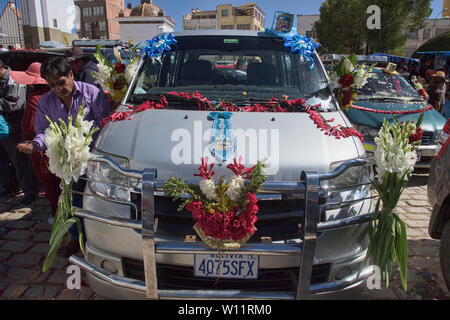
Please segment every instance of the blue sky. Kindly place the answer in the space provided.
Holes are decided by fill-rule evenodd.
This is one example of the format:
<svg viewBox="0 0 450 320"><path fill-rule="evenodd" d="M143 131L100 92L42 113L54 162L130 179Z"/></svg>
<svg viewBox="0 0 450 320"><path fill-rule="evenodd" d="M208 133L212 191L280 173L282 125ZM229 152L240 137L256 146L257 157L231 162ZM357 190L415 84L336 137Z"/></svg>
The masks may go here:
<svg viewBox="0 0 450 320"><path fill-rule="evenodd" d="M153 0L153 3L157 5L163 9L167 15L171 16L175 20L176 24L175 30L177 31L182 29L182 16L187 13L190 13L192 8L198 8L202 10L215 10L216 4L232 4L236 6L254 2L265 12L266 20L266 27L273 21L273 15L275 11L283 10L288 11L294 14L318 14L321 5L323 1L317 0L258 0L254 1L248 0L235 1L231 0L221 0L214 2L210 0L187 0L183 1L177 0ZM433 11L430 17L433 18L440 17L443 5L443 0L432 0L431 6ZM125 0L125 3L132 3L132 7L134 7L141 2L139 0Z"/></svg>

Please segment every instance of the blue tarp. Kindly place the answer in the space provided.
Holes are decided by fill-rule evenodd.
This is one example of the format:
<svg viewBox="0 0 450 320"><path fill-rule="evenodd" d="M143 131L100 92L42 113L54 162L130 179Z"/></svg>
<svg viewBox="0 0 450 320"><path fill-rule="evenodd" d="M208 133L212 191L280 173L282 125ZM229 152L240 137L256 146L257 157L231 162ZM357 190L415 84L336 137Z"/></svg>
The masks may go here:
<svg viewBox="0 0 450 320"><path fill-rule="evenodd" d="M450 51L434 51L430 52L415 52L418 54L426 54L433 55L446 56L450 56Z"/></svg>
<svg viewBox="0 0 450 320"><path fill-rule="evenodd" d="M376 54L372 54L372 56L384 56L388 58L389 62L392 62L397 64L398 65L402 63L409 64L407 63L414 62L419 63L419 59L413 59L413 58L397 56L383 53L374 53Z"/></svg>

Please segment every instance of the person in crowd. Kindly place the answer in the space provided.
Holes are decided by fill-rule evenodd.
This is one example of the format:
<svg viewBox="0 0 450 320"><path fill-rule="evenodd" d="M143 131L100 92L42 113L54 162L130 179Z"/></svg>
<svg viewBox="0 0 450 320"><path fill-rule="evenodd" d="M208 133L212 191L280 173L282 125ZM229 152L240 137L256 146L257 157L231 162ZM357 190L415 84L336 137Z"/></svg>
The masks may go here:
<svg viewBox="0 0 450 320"><path fill-rule="evenodd" d="M428 101L438 112L442 113L443 106L445 99L445 82L446 78L444 73L441 71L439 71L430 76L430 83L427 87L427 92L429 96L429 100Z"/></svg>
<svg viewBox="0 0 450 320"><path fill-rule="evenodd" d="M39 186L32 165L30 158L17 150L16 146L20 142L21 136L21 123L24 111L26 92L25 86L20 85L14 81L10 75L11 69L0 60L0 113L4 116L10 127L10 134L4 139L0 141L0 147L4 149L9 160L13 165L20 185L24 193L24 196L20 204L28 205L38 199L39 195ZM6 174L0 174L1 185L8 185L10 177ZM6 161L2 161L3 165L0 169L0 172L8 172L9 168L5 166Z"/></svg>
<svg viewBox="0 0 450 320"><path fill-rule="evenodd" d="M70 114L75 121L78 110L84 101L87 111L84 120L93 121L94 126L100 127L103 119L110 115L110 106L107 102L103 93L96 87L90 84L83 82L74 80L74 74L70 64L64 57L51 57L42 64L40 72L42 78L46 80L51 91L42 96L37 105L36 115L34 125L36 135L31 142L24 143L21 148L24 153L29 154L42 151L46 148L44 140L45 136L45 130L49 127L49 123L46 117L53 121L58 123L60 118L67 123ZM71 240L61 250L61 255L65 256L69 256L78 250L78 235L77 226L75 223L70 230ZM83 192L87 181L81 177L78 182L73 184L72 190L80 192ZM74 192L73 201L73 206L78 207L82 207L83 197ZM94 133L92 146L99 132Z"/></svg>
<svg viewBox="0 0 450 320"><path fill-rule="evenodd" d="M75 46L65 52L65 55L71 66L74 73L74 80L84 82L95 86L102 90L101 86L96 81L92 74L93 71L97 72L99 71L97 65L91 59L88 54L87 56L80 47Z"/></svg>
<svg viewBox="0 0 450 320"><path fill-rule="evenodd" d="M8 49L9 51L13 51L17 49L12 45L8 45Z"/></svg>
<svg viewBox="0 0 450 320"><path fill-rule="evenodd" d="M0 191L0 197L16 198L23 195L20 185L17 179L17 176L15 171L14 166L10 161L4 148L0 146L0 169L5 177L5 179L0 179L0 185L2 189Z"/></svg>
<svg viewBox="0 0 450 320"><path fill-rule="evenodd" d="M19 84L30 86L30 92L27 98L25 108L24 114L21 125L22 131L22 142L17 145L17 149L22 152L25 146L34 139L35 135L34 123L38 101L45 94L50 90L45 80L40 77L40 73L41 63L35 62L30 65L25 72L17 71L11 71L11 77ZM31 153L30 156L36 177L42 184L45 191L46 197L50 203L52 211L52 216L55 217L58 203L58 199L61 192L60 185L60 179L50 172L48 159L43 150L39 152ZM52 223L53 220L50 218L48 223Z"/></svg>

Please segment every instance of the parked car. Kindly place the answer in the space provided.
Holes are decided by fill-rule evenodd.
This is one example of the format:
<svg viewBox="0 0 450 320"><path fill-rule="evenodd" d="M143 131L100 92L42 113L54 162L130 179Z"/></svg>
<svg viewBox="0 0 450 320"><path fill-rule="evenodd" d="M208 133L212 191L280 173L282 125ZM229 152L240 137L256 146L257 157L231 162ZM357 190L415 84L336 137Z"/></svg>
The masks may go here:
<svg viewBox="0 0 450 320"><path fill-rule="evenodd" d="M59 52L50 52L38 50L15 50L13 51L8 51L0 52L0 59L6 64L13 70L18 71L25 71L31 63L38 62L42 63L47 59L51 57L58 56L64 56L64 54Z"/></svg>
<svg viewBox="0 0 450 320"><path fill-rule="evenodd" d="M428 231L431 238L441 240L440 245L440 259L442 274L449 291L450 289L450 118L446 123L443 131L439 138L436 158L433 161L431 167L427 185L428 198L433 208Z"/></svg>
<svg viewBox="0 0 450 320"><path fill-rule="evenodd" d="M385 72L380 68L374 68L373 71L374 76L368 79L367 83L360 91L357 98L353 104L359 107L370 109L369 111L352 108L345 112L350 121L354 124L359 132L364 135L364 147L368 153L373 153L376 147L374 139L378 134L384 119L394 121L391 114L379 113L375 113L378 111L393 111L408 112L405 114L393 114L399 122L408 120L417 122L421 113L408 113L428 107L429 105L422 97L412 86L409 81L399 74L390 74ZM424 112L424 118L421 126L423 131L422 143L418 150L418 158L415 168L424 168L429 169L432 161L434 157L438 139L443 129L446 119L438 112L433 108Z"/></svg>
<svg viewBox="0 0 450 320"><path fill-rule="evenodd" d="M89 181L85 190L83 208L78 208L76 214L84 219L87 241L85 259L73 255L69 260L86 271L91 288L101 296L123 299L159 298L286 299L340 295L362 286L374 270L371 266L362 266L368 247L368 222L372 217L374 205L370 189L372 162L367 158L360 139L354 136L338 139L321 131L304 108L294 112L233 112L227 115L235 137L234 157L242 156L246 168L267 156L270 160L267 169L268 179L257 196L259 208L256 231L243 248L223 252L222 265L256 261L249 273L242 274L236 271L230 278L202 273L201 266L218 264L218 252L204 245L192 229L194 221L188 210L177 212L178 204L164 193L163 185L170 177L178 177L197 183L201 180L194 176L203 155L214 158L217 144L210 145L211 129L210 110L199 110L187 99L175 99L172 92L201 94L214 104L223 101L243 106L258 103L264 104L273 98L306 99L306 104L317 107L317 115L345 127L352 126L339 107L329 87L326 72L316 53L312 54L313 65L304 57L291 52L285 47L282 39L263 32L247 31L193 31L175 32L177 45L159 59L144 57L119 111L127 111L148 101L158 101L164 94L168 103L167 108L146 110L135 114L132 119L108 123L99 134L87 172ZM227 73L221 78L215 77L214 62L231 55L234 61L242 56L255 58L244 71ZM219 159L215 168L216 176L229 176L228 171Z"/></svg>

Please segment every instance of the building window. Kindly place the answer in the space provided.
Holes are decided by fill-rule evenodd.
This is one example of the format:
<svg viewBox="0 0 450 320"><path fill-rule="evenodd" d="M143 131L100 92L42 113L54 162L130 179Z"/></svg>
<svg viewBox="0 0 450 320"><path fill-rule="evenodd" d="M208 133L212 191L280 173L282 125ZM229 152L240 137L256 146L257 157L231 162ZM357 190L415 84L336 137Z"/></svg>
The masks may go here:
<svg viewBox="0 0 450 320"><path fill-rule="evenodd" d="M54 18L53 21L53 26L54 28L58 28L57 21L58 20Z"/></svg>
<svg viewBox="0 0 450 320"><path fill-rule="evenodd" d="M100 21L99 23L98 21L98 26L100 31L106 31L106 21Z"/></svg>
<svg viewBox="0 0 450 320"><path fill-rule="evenodd" d="M222 25L221 28L223 30L232 30L234 29L233 26L234 25Z"/></svg>
<svg viewBox="0 0 450 320"><path fill-rule="evenodd" d="M250 24L238 24L237 27L238 30L250 30Z"/></svg>
<svg viewBox="0 0 450 320"><path fill-rule="evenodd" d="M90 7L88 8L83 8L83 16L92 16L92 8Z"/></svg>
<svg viewBox="0 0 450 320"><path fill-rule="evenodd" d="M104 7L93 7L93 15L96 16L103 16L104 14Z"/></svg>
<svg viewBox="0 0 450 320"><path fill-rule="evenodd" d="M91 23L85 23L85 30L86 32L90 32L92 30L91 27Z"/></svg>
<svg viewBox="0 0 450 320"><path fill-rule="evenodd" d="M317 37L317 33L313 31L306 31L306 37L311 38L315 38Z"/></svg>
<svg viewBox="0 0 450 320"><path fill-rule="evenodd" d="M229 13L228 15L228 9L223 9L225 10L221 10L221 16L224 17L228 17Z"/></svg>

